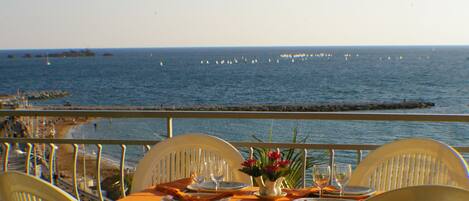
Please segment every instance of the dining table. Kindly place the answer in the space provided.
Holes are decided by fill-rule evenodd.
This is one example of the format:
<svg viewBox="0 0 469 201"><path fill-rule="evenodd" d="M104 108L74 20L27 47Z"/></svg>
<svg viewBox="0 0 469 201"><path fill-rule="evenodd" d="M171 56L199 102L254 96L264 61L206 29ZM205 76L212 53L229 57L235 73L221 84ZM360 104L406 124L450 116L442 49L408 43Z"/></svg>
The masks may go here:
<svg viewBox="0 0 469 201"><path fill-rule="evenodd" d="M214 193L207 193L201 197L192 195L198 195L188 191L186 187L193 181L189 178L185 178L171 182L155 185L141 191L132 193L123 198L122 198L117 201L168 201L175 197L179 200L192 201L212 201L219 200L223 198L228 198L224 200L235 201L243 201L241 200L251 201L262 200L254 194L258 192L259 188L251 186L235 191L227 193L228 192ZM319 190L317 187L305 187L307 188L293 189L282 189L287 195L274 201L291 201L299 198L312 197L317 197ZM328 194L323 193L323 197L341 198L345 199L360 200L364 200L373 195L353 196L343 196ZM323 188L324 192L337 190L337 188L330 186Z"/></svg>

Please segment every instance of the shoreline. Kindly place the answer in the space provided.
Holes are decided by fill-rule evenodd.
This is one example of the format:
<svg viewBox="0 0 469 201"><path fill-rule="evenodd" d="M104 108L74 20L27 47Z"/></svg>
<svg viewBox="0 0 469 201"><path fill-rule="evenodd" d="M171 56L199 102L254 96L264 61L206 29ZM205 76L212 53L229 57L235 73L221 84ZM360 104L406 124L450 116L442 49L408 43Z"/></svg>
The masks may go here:
<svg viewBox="0 0 469 201"><path fill-rule="evenodd" d="M73 161L73 145L59 145L56 153L58 174L63 178L71 181L73 173ZM86 171L86 175L87 179L91 178L95 180L97 172L96 171L96 155L91 154L89 153L83 152L83 146L79 145L79 150L77 160L77 174L78 178L83 177L83 172ZM76 123L73 119L69 118L64 118L62 122L57 122L55 125L56 130L56 134L55 138L63 139L66 138L74 138L71 135L71 131L77 127L90 122L95 119L93 118L79 119ZM105 179L114 175L119 174L119 166L111 161L101 156L101 182ZM85 163L85 170L82 169ZM83 158L85 160L83 163Z"/></svg>

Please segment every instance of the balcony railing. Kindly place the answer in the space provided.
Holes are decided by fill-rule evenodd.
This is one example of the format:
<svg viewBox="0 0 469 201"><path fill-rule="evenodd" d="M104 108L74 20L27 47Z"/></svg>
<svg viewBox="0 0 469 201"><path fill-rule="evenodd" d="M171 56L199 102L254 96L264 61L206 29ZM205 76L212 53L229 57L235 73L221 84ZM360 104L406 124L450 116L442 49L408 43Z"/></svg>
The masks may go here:
<svg viewBox="0 0 469 201"><path fill-rule="evenodd" d="M47 111L39 110L0 110L0 116L16 116L37 118L38 117L92 117L115 118L166 118L166 133L169 138L173 136L173 127L172 120L175 118L191 118L238 119L242 118L247 119L279 119L312 120L329 120L352 121L358 120L371 121L408 121L431 122L469 122L469 115L461 114L407 114L385 113L339 113L297 112L216 112L212 111L206 112L174 111L89 111L51 110ZM148 150L155 144L159 142L155 140L105 140L83 139L47 139L25 138L0 138L0 142L3 148L3 170L7 171L9 167L10 147L14 144L26 144L25 172L29 173L31 166L31 157L39 157L32 153L32 148L36 145L47 145L50 151L48 157L40 159L49 167L48 174L48 180L53 184L55 171L53 162L56 153L55 148L60 145L72 145L73 149L73 175L72 179L73 193L75 197L80 198L80 194L77 175L77 168L79 149L79 145L95 146L97 151L96 154L96 193L99 200L104 200L103 193L101 189L101 164L103 145L110 145L119 146L121 151L120 156L120 189L122 196L125 196L124 179L126 167L125 166L127 146L141 146ZM367 144L310 144L243 142L231 142L236 148L247 150L251 157L253 153L253 148L294 149L302 151L302 159L305 165L309 156L308 151L313 150L325 150L328 154L328 163L334 164L335 160L335 152L344 150L356 152L356 165L360 162L364 151L375 149L381 145ZM462 153L469 153L469 146L455 147L455 149ZM306 165L303 168L303 186L306 186Z"/></svg>

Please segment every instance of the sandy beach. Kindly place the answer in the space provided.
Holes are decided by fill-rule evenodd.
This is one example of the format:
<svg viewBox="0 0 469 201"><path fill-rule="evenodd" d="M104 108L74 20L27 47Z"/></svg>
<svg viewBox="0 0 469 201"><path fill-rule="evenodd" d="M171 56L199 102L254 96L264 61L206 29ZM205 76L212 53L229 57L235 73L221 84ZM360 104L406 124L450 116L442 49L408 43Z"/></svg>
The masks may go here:
<svg viewBox="0 0 469 201"><path fill-rule="evenodd" d="M57 151L57 166L60 176L65 179L71 179L73 174L73 145L60 145ZM86 167L85 171L88 178L96 178L96 155L87 154L84 156L83 152L80 152L78 156L77 169L77 174L78 178L82 178L84 173L83 166L84 168L84 163ZM76 119L75 122L73 118L63 118L55 124L56 134L55 138L65 138L69 133L72 128L79 126L83 124L88 123L93 120L89 118L85 119ZM119 174L119 167L115 164L101 158L101 175L102 179L106 178L113 175ZM79 149L82 150L82 145L79 145ZM85 159L85 162L82 161Z"/></svg>

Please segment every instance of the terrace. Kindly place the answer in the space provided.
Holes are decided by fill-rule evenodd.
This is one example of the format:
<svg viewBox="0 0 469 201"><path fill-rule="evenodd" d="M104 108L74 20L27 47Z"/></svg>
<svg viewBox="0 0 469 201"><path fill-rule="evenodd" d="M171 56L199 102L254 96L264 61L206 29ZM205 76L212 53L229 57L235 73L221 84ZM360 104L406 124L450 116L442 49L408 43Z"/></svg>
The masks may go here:
<svg viewBox="0 0 469 201"><path fill-rule="evenodd" d="M65 190L79 200L108 200L102 189L103 159L102 154L104 147L112 147L120 153L118 176L119 194L124 198L127 194L128 187L125 181L127 176L132 174L132 169L126 168L126 156L128 147L141 147L148 151L152 145L157 144L159 140L110 140L76 139L38 138L1 138L3 171L14 170L14 169L38 176L39 172L36 171L38 164L42 164L42 174L45 180ZM87 111L61 110L0 110L0 117L16 116L37 125L39 119L67 117L76 118L153 118L166 120L166 138L173 138L173 119L264 119L287 120L304 120L313 121L320 120L343 121L393 121L416 122L469 122L469 115L461 114L408 114L380 113L300 112L246 112L240 111L232 112L210 111L140 111L136 110L128 111L105 110ZM340 156L354 162L353 166L358 165L368 152L382 146L378 144L353 144L345 142L338 144L283 143L244 142L229 142L244 153L246 157L252 156L254 148L289 149L294 149L300 152L303 165L311 157L315 157L319 154L325 156L328 164L333 165L336 160L336 152L347 150L348 154ZM72 155L67 155L70 159L69 169L60 169L56 157L62 149L56 149L66 144L72 148ZM87 158L94 161L91 169L79 168L81 162L79 156L85 152L79 147L84 145L95 147L96 155L88 154ZM300 187L311 186L310 169L305 165L301 169L302 177ZM80 174L84 171L94 172L92 188L87 185L86 179L91 179ZM456 146L456 150L464 155L469 153L469 146ZM67 171L73 174L69 179L61 178L62 173ZM17 145L24 145L25 149L18 151ZM16 147L14 153L12 147ZM42 148L39 152L36 148ZM89 167L85 165L81 167Z"/></svg>

